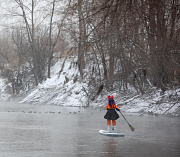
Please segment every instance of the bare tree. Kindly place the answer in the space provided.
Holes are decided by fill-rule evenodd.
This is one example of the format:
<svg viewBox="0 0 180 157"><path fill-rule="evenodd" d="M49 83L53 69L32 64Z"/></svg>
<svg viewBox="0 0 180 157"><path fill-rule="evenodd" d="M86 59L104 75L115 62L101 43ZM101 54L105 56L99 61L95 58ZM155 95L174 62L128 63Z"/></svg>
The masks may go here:
<svg viewBox="0 0 180 157"><path fill-rule="evenodd" d="M83 77L83 69L85 68L84 53L84 49L85 51L84 47L85 47L84 45L86 41L86 31L83 14L82 5L83 7L83 2L82 0L78 0L78 11L79 27L79 34L78 49L78 65L81 77Z"/></svg>
<svg viewBox="0 0 180 157"><path fill-rule="evenodd" d="M91 41L91 46L96 53L99 53L99 57L101 57L101 64L103 65L104 81L107 82L112 86L116 80L121 81L127 89L127 83L132 85L143 94L146 87L145 85L151 85L151 81L156 86L161 88L163 92L166 90L166 85L170 80L171 75L170 69L179 73L177 69L179 63L177 55L170 55L170 50L177 49L179 52L178 42L179 33L178 24L179 20L178 16L179 12L178 7L179 5L177 0L170 1L170 0L162 1L164 0L146 0L126 1L122 0L116 1L117 0L101 1L103 0L91 1L81 0L80 3L74 3L85 11L81 25L88 26L89 30L88 29L89 34L86 34L86 41ZM117 71L117 66L120 69ZM87 4L85 5L79 5L81 4ZM118 61L118 63L114 62Z"/></svg>

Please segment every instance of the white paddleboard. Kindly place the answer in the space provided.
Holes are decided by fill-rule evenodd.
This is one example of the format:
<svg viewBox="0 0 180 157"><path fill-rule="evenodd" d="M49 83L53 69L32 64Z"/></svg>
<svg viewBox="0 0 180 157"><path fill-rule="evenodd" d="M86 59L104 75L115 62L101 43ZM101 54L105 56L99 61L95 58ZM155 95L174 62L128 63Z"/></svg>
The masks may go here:
<svg viewBox="0 0 180 157"><path fill-rule="evenodd" d="M110 136L117 136L124 137L124 135L125 134L121 133L116 132L118 133L114 132L108 132L105 130L99 130L99 133L103 135Z"/></svg>

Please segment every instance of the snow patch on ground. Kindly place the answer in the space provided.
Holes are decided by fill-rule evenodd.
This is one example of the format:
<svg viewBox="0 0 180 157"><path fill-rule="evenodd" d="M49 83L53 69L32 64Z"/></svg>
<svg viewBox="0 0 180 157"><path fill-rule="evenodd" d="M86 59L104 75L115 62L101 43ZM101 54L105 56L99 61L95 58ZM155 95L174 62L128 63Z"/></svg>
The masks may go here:
<svg viewBox="0 0 180 157"><path fill-rule="evenodd" d="M8 94L7 89L8 84L7 86L6 81L6 80L1 78L0 79L0 101L3 100L8 100L11 96L12 95Z"/></svg>

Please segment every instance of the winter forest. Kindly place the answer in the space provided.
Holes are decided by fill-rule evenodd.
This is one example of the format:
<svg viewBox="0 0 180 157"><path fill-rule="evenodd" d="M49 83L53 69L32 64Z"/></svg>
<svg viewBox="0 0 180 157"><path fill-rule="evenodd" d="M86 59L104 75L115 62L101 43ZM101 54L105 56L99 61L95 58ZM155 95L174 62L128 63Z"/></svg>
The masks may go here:
<svg viewBox="0 0 180 157"><path fill-rule="evenodd" d="M154 94L154 99L160 92L158 101L153 100L148 104L154 104L154 111L160 103L165 108L162 113L168 113L169 110L175 107L172 112L178 113L180 109L180 0L7 0L5 1L1 0L0 31L0 78L4 81L4 85L0 90L0 94L4 93L9 94L11 98L25 95L36 90L36 97L43 90L43 94L38 96L42 98L45 92L52 93L52 89L56 86L56 90L50 99L56 98L55 104L64 99L63 94L70 97L74 92L76 96L80 93L85 99L78 97L82 103L86 106L96 102L101 102L105 100L109 93L122 98L117 99L118 103L126 104L131 103L130 98L145 100ZM52 79L54 74L60 79L63 75L63 83L55 85L56 80L52 81L54 86L45 88L42 83ZM78 90L73 91L75 85L78 86ZM65 75L71 70L71 75ZM52 68L56 66L56 73ZM51 101L46 99L43 103ZM68 83L72 82L71 87ZM29 99L33 100L34 96Z"/></svg>

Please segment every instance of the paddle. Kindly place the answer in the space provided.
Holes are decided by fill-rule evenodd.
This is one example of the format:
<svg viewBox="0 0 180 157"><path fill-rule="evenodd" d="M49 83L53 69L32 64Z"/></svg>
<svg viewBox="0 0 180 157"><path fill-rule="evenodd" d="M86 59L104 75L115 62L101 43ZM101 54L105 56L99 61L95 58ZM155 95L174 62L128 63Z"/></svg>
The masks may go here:
<svg viewBox="0 0 180 157"><path fill-rule="evenodd" d="M132 125L130 125L124 116L121 112L120 109L119 111L129 126L132 131L133 131L134 133L135 129Z"/></svg>

